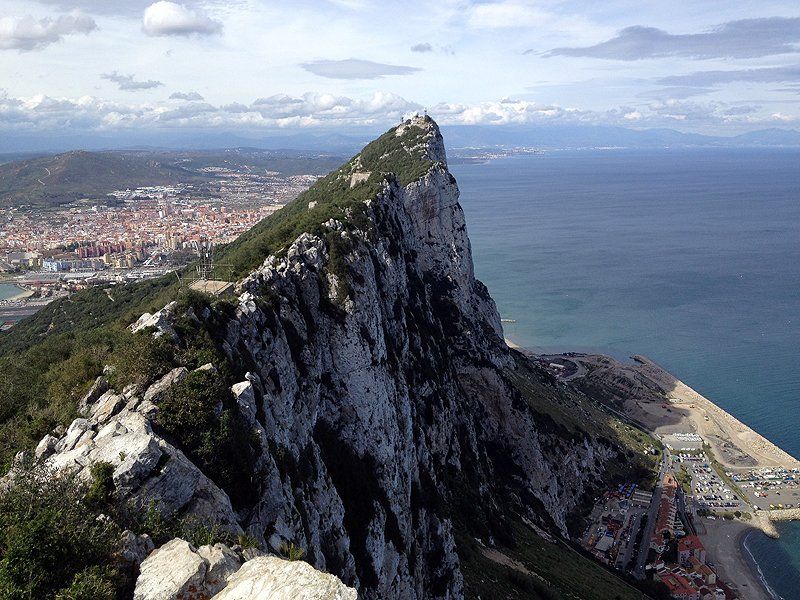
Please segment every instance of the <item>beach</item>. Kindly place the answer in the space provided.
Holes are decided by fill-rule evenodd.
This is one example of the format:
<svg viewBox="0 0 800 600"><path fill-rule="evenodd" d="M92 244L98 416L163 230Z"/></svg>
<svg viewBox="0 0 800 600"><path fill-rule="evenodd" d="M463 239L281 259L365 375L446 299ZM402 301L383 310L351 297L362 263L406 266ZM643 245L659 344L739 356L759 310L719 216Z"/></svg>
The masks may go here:
<svg viewBox="0 0 800 600"><path fill-rule="evenodd" d="M700 536L705 546L709 560L714 563L720 578L738 591L744 600L775 600L767 590L757 571L758 567L743 545L746 537L749 533L756 530L751 526L739 521L727 521L702 519L701 527L705 529L705 533Z"/></svg>
<svg viewBox="0 0 800 600"><path fill-rule="evenodd" d="M507 340L508 345L537 360L561 380L593 394L663 441L680 435L695 434L701 438L707 452L716 459L725 473L742 474L761 469L799 469L800 461L728 413L645 356L633 355L631 362L623 362L605 355L576 353L538 355ZM788 496L788 490L782 497L773 490L767 498L761 498L735 488L743 501L752 506L752 518L748 520L696 517L695 522L699 535L720 578L747 600L775 600L754 559L745 546L745 538L751 532L758 530L771 537L779 537L773 521L800 520L800 508L769 510L770 504Z"/></svg>

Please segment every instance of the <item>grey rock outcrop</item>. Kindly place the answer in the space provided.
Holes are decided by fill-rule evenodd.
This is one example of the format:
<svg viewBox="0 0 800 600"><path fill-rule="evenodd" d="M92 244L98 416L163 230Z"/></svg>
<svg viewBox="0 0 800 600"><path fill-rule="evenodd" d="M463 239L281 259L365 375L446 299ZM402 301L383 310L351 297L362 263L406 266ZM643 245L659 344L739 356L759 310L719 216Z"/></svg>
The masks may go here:
<svg viewBox="0 0 800 600"><path fill-rule="evenodd" d="M335 576L317 571L307 563L300 561L291 562L272 556L256 558L246 563L229 579L225 588L218 594L214 596L214 600L357 600L358 596L356 590L346 586Z"/></svg>
<svg viewBox="0 0 800 600"><path fill-rule="evenodd" d="M102 462L112 464L115 489L122 499L131 501L143 508L153 504L167 515L188 513L204 523L214 524L234 535L243 532L226 493L215 484L187 458L183 452L154 432L152 424L147 415L123 406L124 398L109 390L90 408L90 419L77 418L60 439L48 434L37 447L36 456L46 459L46 464L56 470L74 473L80 478L90 481L92 465ZM163 379L156 384L161 392L164 388ZM147 408L148 402L141 402L140 407Z"/></svg>
<svg viewBox="0 0 800 600"><path fill-rule="evenodd" d="M274 556L259 556L243 563L242 557L223 544L195 548L184 540L176 538L151 553L141 564L134 592L134 600L266 600L357 600L357 591L347 587L335 576L317 571L306 562L285 560Z"/></svg>
<svg viewBox="0 0 800 600"><path fill-rule="evenodd" d="M137 580L133 596L134 600L202 600L209 597L204 587L204 583L208 565L189 543L180 539L174 539L156 550L141 563L139 576Z"/></svg>

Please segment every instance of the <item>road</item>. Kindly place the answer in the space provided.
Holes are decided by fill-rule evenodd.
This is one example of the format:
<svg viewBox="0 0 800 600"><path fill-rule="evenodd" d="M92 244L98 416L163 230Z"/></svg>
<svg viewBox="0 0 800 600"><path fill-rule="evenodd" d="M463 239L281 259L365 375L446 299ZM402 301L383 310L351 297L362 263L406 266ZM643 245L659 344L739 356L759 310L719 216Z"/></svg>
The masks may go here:
<svg viewBox="0 0 800 600"><path fill-rule="evenodd" d="M618 567L621 571L627 571L632 558L632 554L635 546L635 539L641 525L641 520L645 512L633 514L630 530L630 539L626 545L625 552L622 562Z"/></svg>
<svg viewBox="0 0 800 600"><path fill-rule="evenodd" d="M43 178L37 179L37 180L40 184L44 186L46 185L43 180L51 176L51 172L50 172L49 168L45 167L45 171L47 171L47 173Z"/></svg>
<svg viewBox="0 0 800 600"><path fill-rule="evenodd" d="M650 543L654 530L659 506L663 488L662 482L668 466L667 452L662 453L662 462L657 481L648 512L648 518L645 530L639 550L635 568L633 572L634 576L638 579L644 579L644 572L646 560L649 552Z"/></svg>

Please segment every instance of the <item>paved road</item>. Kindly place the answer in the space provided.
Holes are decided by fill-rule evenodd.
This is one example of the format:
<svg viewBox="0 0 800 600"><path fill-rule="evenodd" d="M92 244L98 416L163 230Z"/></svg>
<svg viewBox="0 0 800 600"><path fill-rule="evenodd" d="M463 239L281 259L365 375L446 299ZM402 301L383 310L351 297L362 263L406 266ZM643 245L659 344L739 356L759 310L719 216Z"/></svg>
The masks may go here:
<svg viewBox="0 0 800 600"><path fill-rule="evenodd" d="M631 561L633 552L635 545L635 539L640 527L644 512L638 512L633 516L630 531L631 538L627 543L624 556L623 557L622 562L618 568L626 572Z"/></svg>
<svg viewBox="0 0 800 600"><path fill-rule="evenodd" d="M645 530L639 550L635 568L633 572L634 576L638 579L643 579L645 574L644 569L650 546L650 542L655 528L657 514L663 489L662 482L667 469L667 452L665 451L662 456L662 462L656 485L648 512L648 519Z"/></svg>

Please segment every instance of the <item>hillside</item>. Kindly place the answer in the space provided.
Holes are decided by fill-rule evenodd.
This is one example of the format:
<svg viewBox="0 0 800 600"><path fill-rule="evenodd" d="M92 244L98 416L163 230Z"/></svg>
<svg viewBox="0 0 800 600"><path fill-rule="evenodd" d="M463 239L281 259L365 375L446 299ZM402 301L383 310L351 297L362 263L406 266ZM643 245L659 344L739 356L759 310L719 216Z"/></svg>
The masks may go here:
<svg viewBox="0 0 800 600"><path fill-rule="evenodd" d="M247 172L269 170L291 175L300 173L323 174L338 164L340 159L324 155L314 156L297 153L285 153L241 149L228 151L188 152L122 151L95 152L75 151L54 155L36 157L0 164L0 207L21 206L38 209L53 207L87 198L103 202L108 201L107 194L112 191L144 186L186 184L204 185L214 181L216 175L202 170L211 167L222 167Z"/></svg>
<svg viewBox="0 0 800 600"><path fill-rule="evenodd" d="M232 264L239 278L236 298L228 300L187 293L169 278L108 290L90 290L54 304L0 339L0 434L5 465L19 448L37 458L56 473L74 473L91 487L89 509L111 515L120 526L151 535L158 545L175 536L197 536L197 522L204 526L203 544L216 540L305 560L358 590L361 599L497 598L641 598L645 595L576 551L569 540L591 498L605 486L628 477L648 478L654 460L642 451L649 439L558 382L505 345L497 309L486 288L474 276L469 238L438 126L429 118L417 117L387 132L338 169L222 251L219 260ZM7 547L24 547L26 536L0 538L0 581L26 581L28 561L11 571ZM28 560L38 567L49 559L36 554ZM108 553L93 561L111 564ZM15 524L25 532L29 519Z"/></svg>

